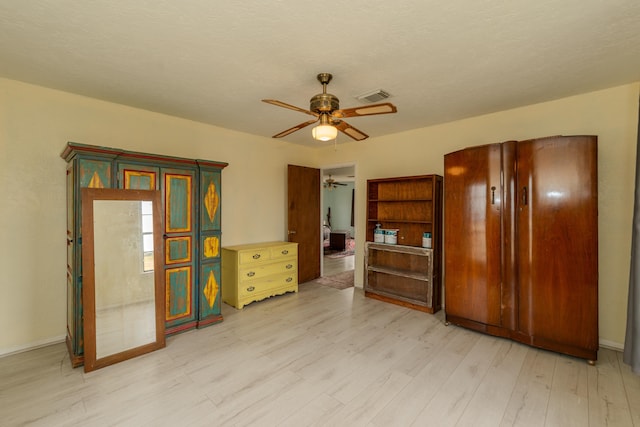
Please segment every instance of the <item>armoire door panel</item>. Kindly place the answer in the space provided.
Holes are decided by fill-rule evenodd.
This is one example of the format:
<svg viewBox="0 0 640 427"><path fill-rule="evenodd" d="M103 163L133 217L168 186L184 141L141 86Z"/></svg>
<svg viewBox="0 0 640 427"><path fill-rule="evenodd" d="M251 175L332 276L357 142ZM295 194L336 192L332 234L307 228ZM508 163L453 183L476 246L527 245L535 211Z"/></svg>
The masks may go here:
<svg viewBox="0 0 640 427"><path fill-rule="evenodd" d="M166 334L174 333L182 324L194 321L196 314L195 302L194 251L194 239L192 203L194 178L194 170L173 169L132 163L119 162L118 167L118 178L119 186L126 189L161 189L163 194L163 207L165 215L164 228L164 250L166 304Z"/></svg>
<svg viewBox="0 0 640 427"><path fill-rule="evenodd" d="M118 166L118 182L120 188L129 189L152 190L159 189L159 168L151 166L125 163L120 163Z"/></svg>
<svg viewBox="0 0 640 427"><path fill-rule="evenodd" d="M167 265L181 263L187 263L192 261L191 254L192 256L191 244L192 240L191 236L179 236L177 237L167 237L165 240L165 264Z"/></svg>
<svg viewBox="0 0 640 427"><path fill-rule="evenodd" d="M67 168L66 177L66 187L67 209L67 242L72 244L75 237L75 217L73 208L74 206L76 192L75 191L75 177L73 164ZM73 252L67 257L68 261L74 260ZM72 267L73 262L69 262L69 266ZM73 245L71 245L71 249L72 251Z"/></svg>
<svg viewBox="0 0 640 427"><path fill-rule="evenodd" d="M446 311L448 315L457 316L482 323L497 326L501 325L501 203L502 196L501 181L501 144L494 144L459 151L445 156L445 252Z"/></svg>
<svg viewBox="0 0 640 427"><path fill-rule="evenodd" d="M84 353L84 339L82 293L82 257L81 212L77 212L77 218L72 209L72 218L68 217L67 244L67 256L73 257L67 261L68 271L72 276L71 286L67 290L73 293L67 296L67 301L73 305L67 307L72 313L68 315L68 323L67 328L70 332L67 338L73 367L82 364L82 359L76 356ZM112 188L112 163L110 159L81 158L68 169L67 190L67 208L72 207L79 202L79 188Z"/></svg>
<svg viewBox="0 0 640 427"><path fill-rule="evenodd" d="M193 175L185 171L181 173L163 173L165 184L164 191L165 201L165 233L186 232L192 232L192 218L191 203L193 184L192 186Z"/></svg>
<svg viewBox="0 0 640 427"><path fill-rule="evenodd" d="M501 297L502 317L501 326L510 330L516 330L518 326L518 293L517 289L518 271L516 251L517 247L517 237L515 207L517 199L514 195L516 174L517 141L509 141L502 143L502 198L501 202L502 214L502 290Z"/></svg>
<svg viewBox="0 0 640 427"><path fill-rule="evenodd" d="M99 160L81 159L79 162L79 186L82 188L111 188L111 161Z"/></svg>
<svg viewBox="0 0 640 427"><path fill-rule="evenodd" d="M197 290L200 302L198 308L197 327L201 327L222 321L221 307L222 301L221 293L222 289L221 264L221 170L210 168L201 163L200 168L198 199L200 237L198 254L200 263L199 278Z"/></svg>
<svg viewBox="0 0 640 427"><path fill-rule="evenodd" d="M517 183L519 192L517 206L519 243L518 248L518 264L520 268L520 331L526 334L570 346L597 349L598 344L597 309L597 281L598 277L597 258L597 146L595 137L555 137L519 142L518 153Z"/></svg>
<svg viewBox="0 0 640 427"><path fill-rule="evenodd" d="M76 306L76 296L77 282L74 282L76 275L76 262L75 249L77 244L76 239L76 226L74 207L76 191L75 192L74 163L67 168L66 190L67 206L67 237L66 241L67 247L67 344L71 349L70 354L76 353L82 349L78 349L78 340L76 340L77 329L81 329L77 323L74 310Z"/></svg>
<svg viewBox="0 0 640 427"><path fill-rule="evenodd" d="M208 260L214 258L220 259L221 253L221 232L216 232L209 235L203 235L201 238L201 260Z"/></svg>
<svg viewBox="0 0 640 427"><path fill-rule="evenodd" d="M198 319L199 326L204 325L221 320L221 265L219 261L206 263L201 264L201 285L199 290L200 294L200 302Z"/></svg>
<svg viewBox="0 0 640 427"><path fill-rule="evenodd" d="M165 261L166 281L166 318L167 334L171 334L185 327L195 323L197 316L197 304L198 272L195 266L195 245L199 244L194 239L194 210L193 206L195 177L194 171L177 169L161 168L162 185L165 217L164 226L166 257Z"/></svg>
<svg viewBox="0 0 640 427"><path fill-rule="evenodd" d="M166 321L172 325L176 320L185 318L189 319L192 318L192 270L190 266L185 267L167 268L165 277L166 303L166 311L165 315Z"/></svg>
<svg viewBox="0 0 640 427"><path fill-rule="evenodd" d="M203 170L200 174L200 187L201 191L200 210L200 226L202 231L207 231L220 230L220 205L221 197L220 193L221 183L221 173L218 171L211 171Z"/></svg>

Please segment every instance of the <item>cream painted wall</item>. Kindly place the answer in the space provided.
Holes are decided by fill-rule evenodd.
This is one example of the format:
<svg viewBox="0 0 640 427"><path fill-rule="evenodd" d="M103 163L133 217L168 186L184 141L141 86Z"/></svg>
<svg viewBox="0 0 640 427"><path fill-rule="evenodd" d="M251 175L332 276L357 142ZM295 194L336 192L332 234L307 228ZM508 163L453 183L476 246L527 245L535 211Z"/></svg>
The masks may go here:
<svg viewBox="0 0 640 427"><path fill-rule="evenodd" d="M513 139L520 140L557 134L595 134L599 136L599 222L600 338L603 345L621 347L624 340L637 125L640 84L627 85L554 101L379 138L316 150L194 122L4 79L0 79L0 185L3 190L0 206L0 258L0 323L4 325L0 340L0 355L63 339L65 332L65 163L59 156L66 142L71 141L168 155L224 161L230 164L223 172L222 212L224 226L223 245L284 239L286 215L286 165L290 163L318 167L349 163L356 164L356 236L358 240L356 259L356 284L362 287L366 179L443 172L443 155L464 147ZM366 118L356 119L366 131Z"/></svg>
<svg viewBox="0 0 640 427"><path fill-rule="evenodd" d="M622 349L625 332L631 237L631 223L634 193L635 161L640 84L636 83L558 100L369 140L362 142L339 145L337 151L332 148L322 149L321 165L353 161L356 165L356 286L363 286L363 250L366 216L366 179L435 173L443 175L443 155L470 146L513 140L521 140L554 135L591 134L599 136L598 156L599 222L599 324L601 344ZM367 130L363 121L362 129Z"/></svg>
<svg viewBox="0 0 640 427"><path fill-rule="evenodd" d="M0 355L64 339L66 324L66 270L65 161L59 156L68 141L183 157L207 159L230 163L222 172L222 195L223 245L285 239L286 205L286 167L287 163L314 166L318 151L267 138L235 132L203 124L4 79L0 79L0 186L2 193L0 232L0 322L3 326L0 336Z"/></svg>

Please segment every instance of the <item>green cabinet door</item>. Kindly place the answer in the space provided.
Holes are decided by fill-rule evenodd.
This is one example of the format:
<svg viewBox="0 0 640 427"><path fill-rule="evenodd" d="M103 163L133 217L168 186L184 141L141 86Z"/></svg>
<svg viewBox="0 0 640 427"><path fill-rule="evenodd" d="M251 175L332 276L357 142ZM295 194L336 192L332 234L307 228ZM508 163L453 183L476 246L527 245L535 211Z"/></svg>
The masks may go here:
<svg viewBox="0 0 640 427"><path fill-rule="evenodd" d="M197 317L196 292L196 287L198 271L196 271L195 243L194 203L196 171L189 169L175 169L161 168L162 191L164 203L165 281L165 310L166 330L167 334L172 334L195 326Z"/></svg>
<svg viewBox="0 0 640 427"><path fill-rule="evenodd" d="M201 264L198 288L200 299L198 318L198 327L204 326L222 321L221 308L221 257L220 253L221 231L220 227L221 221L221 169L210 169L200 165L200 173L198 197L198 204L200 223L200 260Z"/></svg>

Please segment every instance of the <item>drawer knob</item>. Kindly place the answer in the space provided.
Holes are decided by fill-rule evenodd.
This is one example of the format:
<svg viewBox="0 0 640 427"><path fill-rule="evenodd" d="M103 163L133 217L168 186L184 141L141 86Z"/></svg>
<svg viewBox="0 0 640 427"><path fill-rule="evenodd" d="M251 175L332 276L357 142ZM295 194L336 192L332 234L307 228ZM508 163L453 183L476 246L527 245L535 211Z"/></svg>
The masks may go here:
<svg viewBox="0 0 640 427"><path fill-rule="evenodd" d="M254 254L253 257L253 259L257 259L256 260L260 258L262 256L259 254Z"/></svg>
<svg viewBox="0 0 640 427"><path fill-rule="evenodd" d="M247 273L248 278L249 277L251 277L255 276L255 272L251 271Z"/></svg>
<svg viewBox="0 0 640 427"><path fill-rule="evenodd" d="M247 288L248 293L249 292L253 292L255 289L255 287L253 286L251 286Z"/></svg>
<svg viewBox="0 0 640 427"><path fill-rule="evenodd" d="M293 266L292 264L287 264L286 267L286 269L290 269L294 267Z"/></svg>
<svg viewBox="0 0 640 427"><path fill-rule="evenodd" d="M286 280L287 283L288 281L288 283L292 281L294 279L292 277L288 277Z"/></svg>
<svg viewBox="0 0 640 427"><path fill-rule="evenodd" d="M286 255L290 252L289 251L285 249L284 251L283 249L281 253L284 255Z"/></svg>

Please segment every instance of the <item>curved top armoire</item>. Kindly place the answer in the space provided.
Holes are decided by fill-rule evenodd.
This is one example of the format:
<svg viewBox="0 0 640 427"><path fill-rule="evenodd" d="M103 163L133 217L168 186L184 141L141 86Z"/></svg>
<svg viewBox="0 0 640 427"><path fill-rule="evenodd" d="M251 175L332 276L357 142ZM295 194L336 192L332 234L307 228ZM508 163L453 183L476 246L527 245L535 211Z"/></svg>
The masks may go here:
<svg viewBox="0 0 640 427"><path fill-rule="evenodd" d="M524 141L514 141L468 148L445 155L445 211L444 215L445 309L447 322L494 335L506 337L534 346L586 359L592 363L597 359L598 341L598 255L597 188L597 136L555 136Z"/></svg>

